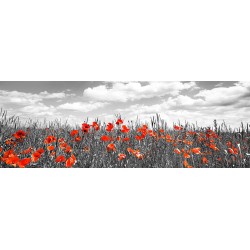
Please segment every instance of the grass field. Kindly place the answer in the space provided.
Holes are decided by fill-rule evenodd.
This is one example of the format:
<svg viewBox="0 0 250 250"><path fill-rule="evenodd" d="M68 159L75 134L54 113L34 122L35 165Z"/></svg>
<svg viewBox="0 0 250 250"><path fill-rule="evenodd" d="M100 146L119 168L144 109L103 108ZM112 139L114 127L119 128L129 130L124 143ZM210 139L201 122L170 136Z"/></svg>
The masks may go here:
<svg viewBox="0 0 250 250"><path fill-rule="evenodd" d="M224 123L219 126L215 120L212 127L199 127L193 124L174 124L170 127L157 115L151 119L150 124L143 124L138 121L125 123L118 115L114 120L106 124L97 120L91 123L85 122L80 126L72 127L66 123L62 124L58 121L46 123L33 122L32 119L24 124L20 122L18 117L8 117L7 112L1 110L0 117L0 166L3 168L9 167L13 168L17 167L26 168L103 168L223 168L243 168L250 167L250 143L249 124L240 124L240 128L232 130Z"/></svg>

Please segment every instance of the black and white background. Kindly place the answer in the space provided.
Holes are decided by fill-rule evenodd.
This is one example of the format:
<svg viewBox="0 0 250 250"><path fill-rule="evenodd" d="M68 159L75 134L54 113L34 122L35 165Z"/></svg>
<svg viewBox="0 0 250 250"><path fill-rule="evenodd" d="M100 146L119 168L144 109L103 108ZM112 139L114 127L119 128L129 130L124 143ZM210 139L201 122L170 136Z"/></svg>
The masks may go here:
<svg viewBox="0 0 250 250"><path fill-rule="evenodd" d="M240 94L246 83L250 79L249 66L250 50L248 1L241 0L235 1L214 0L207 2L194 0L188 1L90 1L60 1L56 0L34 1L4 1L0 0L0 81L140 81L232 81L218 98L220 103L224 103L223 96L230 96L228 105L211 106L211 112L222 108L222 114L230 118L239 114L239 121L247 118L247 110L248 97ZM249 210L249 174L247 169L234 169L170 170L158 169L152 170L114 169L86 170L76 169L72 171L47 169L35 170L29 169L12 171L8 169L0 169L0 233L1 237L0 248L5 250L20 249L30 250L59 249L127 249L200 249L249 249L248 230L250 221ZM10 92L14 91L42 95L36 106L47 105L59 106L63 104L44 97L49 93L60 93L66 90L38 89L32 85L27 89L1 85L1 91L7 91L8 95L1 94L0 103L21 113L24 108L33 104L20 105L10 104ZM200 98L205 102L207 97L216 101L213 95L204 97L192 95L188 98ZM82 96L84 89L77 93ZM179 96L171 96L173 101Z"/></svg>

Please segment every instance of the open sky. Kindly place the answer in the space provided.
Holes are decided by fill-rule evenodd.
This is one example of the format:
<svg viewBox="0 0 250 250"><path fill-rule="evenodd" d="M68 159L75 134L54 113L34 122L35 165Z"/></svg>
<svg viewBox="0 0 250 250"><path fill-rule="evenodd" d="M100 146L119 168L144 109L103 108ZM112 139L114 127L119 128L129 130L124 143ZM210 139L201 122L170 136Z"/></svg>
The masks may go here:
<svg viewBox="0 0 250 250"><path fill-rule="evenodd" d="M159 113L163 119L171 125L179 120L182 122L187 121L191 123L197 122L199 125L208 126L213 124L213 120L216 119L220 122L224 121L234 127L238 127L241 121L246 122L250 122L250 82L236 82L238 81L226 82L221 81L215 82L196 81L168 82L149 82L145 81L129 82L112 81L108 82L33 82L0 82L0 107L8 111L9 115L18 115L24 121L30 118L37 120L53 120L57 118L63 121L67 119L70 124L81 124L88 117L91 121L98 117L102 121L112 121L115 114L121 114L125 121L130 120L134 120L138 116L142 122Z"/></svg>

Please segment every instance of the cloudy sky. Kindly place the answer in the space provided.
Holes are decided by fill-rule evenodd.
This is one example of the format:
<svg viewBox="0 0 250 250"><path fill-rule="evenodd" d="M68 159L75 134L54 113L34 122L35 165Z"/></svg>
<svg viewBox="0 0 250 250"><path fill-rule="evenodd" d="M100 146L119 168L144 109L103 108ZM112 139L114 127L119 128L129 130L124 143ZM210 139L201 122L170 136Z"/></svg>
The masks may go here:
<svg viewBox="0 0 250 250"><path fill-rule="evenodd" d="M98 117L102 121L111 121L115 114L121 114L125 120L134 120L138 115L141 121L145 121L157 113L170 124L179 121L188 121L192 123L196 122L200 125L212 125L215 118L220 122L224 120L233 127L239 126L240 122L250 122L250 82L225 82L221 81L215 82L184 81L180 82L113 82L108 82L0 82L0 107L8 111L9 115L18 115L24 121L29 118L41 120L52 120L56 118L63 120L67 119L70 124L80 124L88 117L91 121Z"/></svg>

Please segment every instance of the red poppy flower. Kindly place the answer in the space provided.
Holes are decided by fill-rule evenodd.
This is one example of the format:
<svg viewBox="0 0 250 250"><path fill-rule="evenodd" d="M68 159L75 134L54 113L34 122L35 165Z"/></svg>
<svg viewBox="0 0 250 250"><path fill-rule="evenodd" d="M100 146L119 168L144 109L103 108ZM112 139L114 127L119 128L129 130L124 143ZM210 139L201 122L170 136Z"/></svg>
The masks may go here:
<svg viewBox="0 0 250 250"><path fill-rule="evenodd" d="M88 133L90 128L90 125L86 123L83 123L82 126L82 130L84 133Z"/></svg>
<svg viewBox="0 0 250 250"><path fill-rule="evenodd" d="M108 152L115 151L116 151L116 148L114 144L112 143L110 144L108 144L107 149Z"/></svg>
<svg viewBox="0 0 250 250"><path fill-rule="evenodd" d="M64 151L67 153L73 152L72 151L72 150L71 146L67 145Z"/></svg>
<svg viewBox="0 0 250 250"><path fill-rule="evenodd" d="M39 148L36 152L40 154L43 154L44 153L44 149L43 148Z"/></svg>
<svg viewBox="0 0 250 250"><path fill-rule="evenodd" d="M142 160L144 157L144 155L139 152L136 152L135 155L138 159Z"/></svg>
<svg viewBox="0 0 250 250"><path fill-rule="evenodd" d="M51 151L55 149L55 147L51 145L52 146L48 146L47 149L49 151Z"/></svg>
<svg viewBox="0 0 250 250"><path fill-rule="evenodd" d="M238 149L236 147L232 147L233 150L235 155L238 155Z"/></svg>
<svg viewBox="0 0 250 250"><path fill-rule="evenodd" d="M206 138L218 138L218 136L213 130L209 129L207 129L206 134Z"/></svg>
<svg viewBox="0 0 250 250"><path fill-rule="evenodd" d="M228 148L228 152L231 154L234 154L234 150L232 148Z"/></svg>
<svg viewBox="0 0 250 250"><path fill-rule="evenodd" d="M124 137L122 141L125 142L130 140L130 138L129 137L125 137L125 139Z"/></svg>
<svg viewBox="0 0 250 250"><path fill-rule="evenodd" d="M125 125L122 125L122 127L121 132L124 133L129 133L130 129Z"/></svg>
<svg viewBox="0 0 250 250"><path fill-rule="evenodd" d="M9 157L5 160L5 162L6 164L11 165L16 165L19 161L20 160L18 156L14 155L13 155Z"/></svg>
<svg viewBox="0 0 250 250"><path fill-rule="evenodd" d="M183 127L181 126L174 125L174 130L179 131L183 130Z"/></svg>
<svg viewBox="0 0 250 250"><path fill-rule="evenodd" d="M119 118L116 122L116 126L117 125L123 124L123 120Z"/></svg>
<svg viewBox="0 0 250 250"><path fill-rule="evenodd" d="M142 125L144 126L137 129L138 134L139 133L146 134L147 132L147 127L143 127L145 126L147 125Z"/></svg>
<svg viewBox="0 0 250 250"><path fill-rule="evenodd" d="M149 136L154 137L156 137L157 133L152 130L149 130L148 132Z"/></svg>
<svg viewBox="0 0 250 250"><path fill-rule="evenodd" d="M167 142L170 142L172 139L172 137L168 134L167 133L166 138Z"/></svg>
<svg viewBox="0 0 250 250"><path fill-rule="evenodd" d="M71 157L69 157L66 161L66 167L72 167L76 162L76 158L72 153Z"/></svg>
<svg viewBox="0 0 250 250"><path fill-rule="evenodd" d="M65 156L61 155L57 156L57 157L55 161L58 163L65 162L66 160Z"/></svg>
<svg viewBox="0 0 250 250"><path fill-rule="evenodd" d="M194 154L201 154L200 149L201 148L193 148L192 151Z"/></svg>
<svg viewBox="0 0 250 250"><path fill-rule="evenodd" d="M192 135L196 135L196 132L192 131L188 131L187 134Z"/></svg>
<svg viewBox="0 0 250 250"><path fill-rule="evenodd" d="M62 143L66 140L63 138L59 138L58 141L60 143Z"/></svg>
<svg viewBox="0 0 250 250"><path fill-rule="evenodd" d="M59 147L62 149L65 149L66 148L68 144L65 142L61 143L60 143Z"/></svg>
<svg viewBox="0 0 250 250"><path fill-rule="evenodd" d="M215 151L219 151L219 150L216 146L215 144L210 144L209 147Z"/></svg>
<svg viewBox="0 0 250 250"><path fill-rule="evenodd" d="M202 163L204 164L208 164L209 160L208 162L208 159L205 157L202 158Z"/></svg>
<svg viewBox="0 0 250 250"><path fill-rule="evenodd" d="M54 136L50 135L44 140L45 145L46 144L50 144L54 142L56 142L56 138Z"/></svg>
<svg viewBox="0 0 250 250"><path fill-rule="evenodd" d="M5 151L3 155L3 158L6 158L16 155L13 149L11 149L6 151Z"/></svg>
<svg viewBox="0 0 250 250"><path fill-rule="evenodd" d="M28 149L21 151L20 155L21 154L27 154L31 153L32 149L33 150L30 146Z"/></svg>
<svg viewBox="0 0 250 250"><path fill-rule="evenodd" d="M176 154L181 154L181 151L177 148L175 148L174 151Z"/></svg>
<svg viewBox="0 0 250 250"><path fill-rule="evenodd" d="M136 151L131 148L127 148L127 151L130 153L134 154L134 152Z"/></svg>
<svg viewBox="0 0 250 250"><path fill-rule="evenodd" d="M122 160L126 158L126 155L124 154L120 154L122 153L118 154L118 160Z"/></svg>
<svg viewBox="0 0 250 250"><path fill-rule="evenodd" d="M106 127L106 131L111 132L113 130L114 126L112 123L108 123Z"/></svg>
<svg viewBox="0 0 250 250"><path fill-rule="evenodd" d="M18 130L13 136L17 139L21 139L25 138L26 134L23 130Z"/></svg>
<svg viewBox="0 0 250 250"><path fill-rule="evenodd" d="M76 143L77 142L80 142L81 141L81 137L79 136L75 138Z"/></svg>
<svg viewBox="0 0 250 250"><path fill-rule="evenodd" d="M99 130L99 126L97 122L93 122L92 125L92 126L97 132Z"/></svg>
<svg viewBox="0 0 250 250"><path fill-rule="evenodd" d="M6 145L15 145L15 143L14 139L10 138L8 139L6 139L5 142Z"/></svg>
<svg viewBox="0 0 250 250"><path fill-rule="evenodd" d="M79 131L77 130L72 130L70 133L71 137L73 137L77 135Z"/></svg>
<svg viewBox="0 0 250 250"><path fill-rule="evenodd" d="M186 140L184 139L182 142L187 145L191 145L190 146L194 143L192 141ZM180 140L179 142L181 142Z"/></svg>
<svg viewBox="0 0 250 250"><path fill-rule="evenodd" d="M31 157L32 162L36 162L40 159L41 155L38 151L37 151L33 153Z"/></svg>
<svg viewBox="0 0 250 250"><path fill-rule="evenodd" d="M191 165L190 166L187 160L184 160L183 163L184 167L187 168L193 168Z"/></svg>
<svg viewBox="0 0 250 250"><path fill-rule="evenodd" d="M25 166L29 164L31 161L31 159L29 158L25 158L21 160L16 164L21 168L25 168Z"/></svg>
<svg viewBox="0 0 250 250"><path fill-rule="evenodd" d="M185 159L190 158L190 155L188 153L184 152L183 156L185 157L183 158L187 158Z"/></svg>
<svg viewBox="0 0 250 250"><path fill-rule="evenodd" d="M135 138L136 140L140 141L144 138L142 136L136 135Z"/></svg>
<svg viewBox="0 0 250 250"><path fill-rule="evenodd" d="M186 159L185 161L184 159L183 163L184 167L187 167L189 165Z"/></svg>
<svg viewBox="0 0 250 250"><path fill-rule="evenodd" d="M110 137L106 135L103 135L101 138L102 141L109 141L110 139Z"/></svg>

